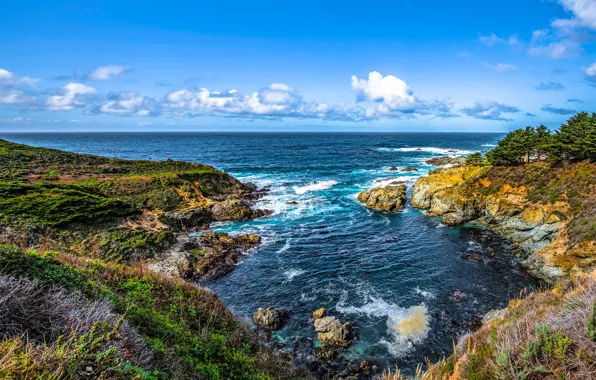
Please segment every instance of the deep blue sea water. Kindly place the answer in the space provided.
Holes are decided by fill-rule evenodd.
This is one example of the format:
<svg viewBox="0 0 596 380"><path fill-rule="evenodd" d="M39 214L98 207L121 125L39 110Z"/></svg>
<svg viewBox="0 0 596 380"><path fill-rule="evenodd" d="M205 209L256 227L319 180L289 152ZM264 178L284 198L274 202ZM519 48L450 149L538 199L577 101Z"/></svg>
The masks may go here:
<svg viewBox="0 0 596 380"><path fill-rule="evenodd" d="M518 266L507 246L488 232L471 226L447 227L410 206L400 213L389 214L367 210L355 199L359 191L399 180L405 180L409 186L431 169L424 161L434 156L466 154L490 149L502 135L492 134L313 134L287 133L279 134L203 133L127 133L123 134L0 134L0 138L33 145L121 158L162 160L168 158L206 163L226 171L240 179L271 187L271 192L257 206L274 210L272 216L244 223L225 223L214 226L217 230L235 233L250 232L263 235L264 245L248 254L235 271L217 281L200 284L211 289L237 314L248 317L260 306L282 307L291 310L291 319L286 327L275 333L274 339L290 344L296 335L315 337L309 317L314 310L324 306L329 313L353 324L359 338L345 354L346 359L367 359L383 367L413 368L427 357L433 361L451 353L453 340L465 332L474 317L504 306L525 287L536 285ZM461 255L472 250L486 252L490 246L496 251L496 256L479 263L462 260ZM391 167L415 166L419 172L402 173L387 170Z"/></svg>

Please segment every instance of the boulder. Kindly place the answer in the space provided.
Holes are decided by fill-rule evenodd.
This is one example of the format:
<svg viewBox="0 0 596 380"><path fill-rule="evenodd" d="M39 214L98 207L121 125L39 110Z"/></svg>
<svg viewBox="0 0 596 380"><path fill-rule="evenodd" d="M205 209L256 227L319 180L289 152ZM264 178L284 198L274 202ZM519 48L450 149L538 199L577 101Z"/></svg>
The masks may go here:
<svg viewBox="0 0 596 380"><path fill-rule="evenodd" d="M326 316L326 310L323 308L321 308L312 313L312 317L314 321L315 320L322 318Z"/></svg>
<svg viewBox="0 0 596 380"><path fill-rule="evenodd" d="M342 324L336 317L330 316L323 316L325 317L318 318L314 320L314 326L319 340L324 346L343 347L347 347L351 344L353 337L353 331L349 322Z"/></svg>
<svg viewBox="0 0 596 380"><path fill-rule="evenodd" d="M402 172L411 172L418 171L418 169L413 167L406 167L399 170Z"/></svg>
<svg viewBox="0 0 596 380"><path fill-rule="evenodd" d="M369 208L377 209L390 212L395 211L399 211L404 208L406 201L406 185L397 185L395 186L391 185L381 188L375 188L361 192L358 196L358 200Z"/></svg>
<svg viewBox="0 0 596 380"><path fill-rule="evenodd" d="M253 314L253 322L258 326L264 330L271 331L277 330L281 328L288 321L289 317L289 311L284 309L264 308L260 308Z"/></svg>
<svg viewBox="0 0 596 380"><path fill-rule="evenodd" d="M271 214L271 210L252 209L249 201L239 198L231 197L221 202L215 203L211 208L212 217L214 221L245 221Z"/></svg>

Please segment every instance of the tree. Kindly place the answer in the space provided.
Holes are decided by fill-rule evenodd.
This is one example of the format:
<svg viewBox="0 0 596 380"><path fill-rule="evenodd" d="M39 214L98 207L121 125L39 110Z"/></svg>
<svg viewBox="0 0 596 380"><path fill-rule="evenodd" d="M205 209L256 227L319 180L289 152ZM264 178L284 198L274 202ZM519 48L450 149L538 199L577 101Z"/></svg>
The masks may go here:
<svg viewBox="0 0 596 380"><path fill-rule="evenodd" d="M483 163L485 161L484 160L481 153L480 152L477 152L472 154L466 157L465 165L478 165Z"/></svg>
<svg viewBox="0 0 596 380"><path fill-rule="evenodd" d="M508 133L498 144L495 148L487 153L486 157L491 165L517 165L523 163L524 157L531 154L531 135L530 131L527 127L526 129L518 129Z"/></svg>
<svg viewBox="0 0 596 380"><path fill-rule="evenodd" d="M535 128L534 139L535 140L534 145L535 153L539 161L542 157L546 155L550 144L551 144L551 132L545 125L541 125Z"/></svg>
<svg viewBox="0 0 596 380"><path fill-rule="evenodd" d="M596 114L590 114L586 112L581 112L571 117L566 123L561 126L554 136L553 140L549 147L549 154L554 155L553 160L581 160L590 158L594 160L596 157L593 152L593 147L595 143L594 137L596 133Z"/></svg>

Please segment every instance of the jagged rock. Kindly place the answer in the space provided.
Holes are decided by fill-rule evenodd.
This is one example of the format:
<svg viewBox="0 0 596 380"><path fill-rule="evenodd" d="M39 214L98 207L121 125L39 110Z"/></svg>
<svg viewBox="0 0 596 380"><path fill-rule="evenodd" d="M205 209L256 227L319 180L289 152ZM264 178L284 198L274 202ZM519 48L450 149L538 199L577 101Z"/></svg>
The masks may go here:
<svg viewBox="0 0 596 380"><path fill-rule="evenodd" d="M296 205L300 204L296 201L288 201L290 202L286 202L286 204L291 205Z"/></svg>
<svg viewBox="0 0 596 380"><path fill-rule="evenodd" d="M348 347L351 343L353 339L353 331L349 322L342 324L336 317L330 316L325 316L324 309L318 309L313 315L315 331L317 332L317 336L319 340L324 346L341 347Z"/></svg>
<svg viewBox="0 0 596 380"><path fill-rule="evenodd" d="M213 220L211 210L208 208L190 208L192 209L179 210L165 214L165 223L177 231L198 231L207 228Z"/></svg>
<svg viewBox="0 0 596 380"><path fill-rule="evenodd" d="M440 157L434 157L430 159L425 161L426 164L435 166L452 165L458 166L460 165L464 165L466 160L466 157L461 156L455 157L444 156Z"/></svg>
<svg viewBox="0 0 596 380"><path fill-rule="evenodd" d="M238 198L229 198L221 202L215 203L211 208L211 210L213 221L245 221L271 214L271 210L252 209L250 203L246 200Z"/></svg>
<svg viewBox="0 0 596 380"><path fill-rule="evenodd" d="M326 310L323 308L321 308L312 313L312 315L313 321L324 317L326 316Z"/></svg>
<svg viewBox="0 0 596 380"><path fill-rule="evenodd" d="M411 172L418 171L418 169L414 167L406 167L399 170L402 172Z"/></svg>
<svg viewBox="0 0 596 380"><path fill-rule="evenodd" d="M223 276L233 270L240 259L246 251L259 245L261 241L260 235L246 234L233 237L226 233L217 233L213 231L205 231L198 238L193 240L186 248L188 253L188 266L181 269L183 276L188 279L199 280L213 280Z"/></svg>
<svg viewBox="0 0 596 380"><path fill-rule="evenodd" d="M382 188L375 188L361 192L358 196L358 200L369 208L379 209L385 211L399 211L403 209L406 201L406 185L400 185L394 186L390 185Z"/></svg>
<svg viewBox="0 0 596 380"><path fill-rule="evenodd" d="M395 166L393 166L389 168L389 171L396 171L399 169Z"/></svg>
<svg viewBox="0 0 596 380"><path fill-rule="evenodd" d="M256 325L265 330L272 331L280 329L288 320L290 315L288 310L282 309L264 308L260 308L253 314L253 321Z"/></svg>

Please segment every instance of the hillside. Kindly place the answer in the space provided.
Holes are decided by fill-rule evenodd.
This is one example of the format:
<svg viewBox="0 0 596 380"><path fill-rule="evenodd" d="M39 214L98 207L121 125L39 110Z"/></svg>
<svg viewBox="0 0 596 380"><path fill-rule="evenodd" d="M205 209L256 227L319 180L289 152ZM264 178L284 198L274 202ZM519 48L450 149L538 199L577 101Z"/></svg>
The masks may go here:
<svg viewBox="0 0 596 380"><path fill-rule="evenodd" d="M264 215L267 211L250 208L260 194L253 185L242 183L230 176L209 166L168 160L163 162L120 160L25 146L0 140L0 289L0 317L5 323L0 324L0 378L92 378L152 379L173 378L236 379L299 378L305 377L278 353L265 346L246 323L235 318L212 293L184 280L203 274L222 275L233 269L229 258L259 243L260 238L250 235L235 237L210 232L198 239L189 238L183 231L200 231L216 220L244 220ZM169 277L148 269L148 264L168 259L174 249L184 260L197 268L195 273L184 263Z"/></svg>

